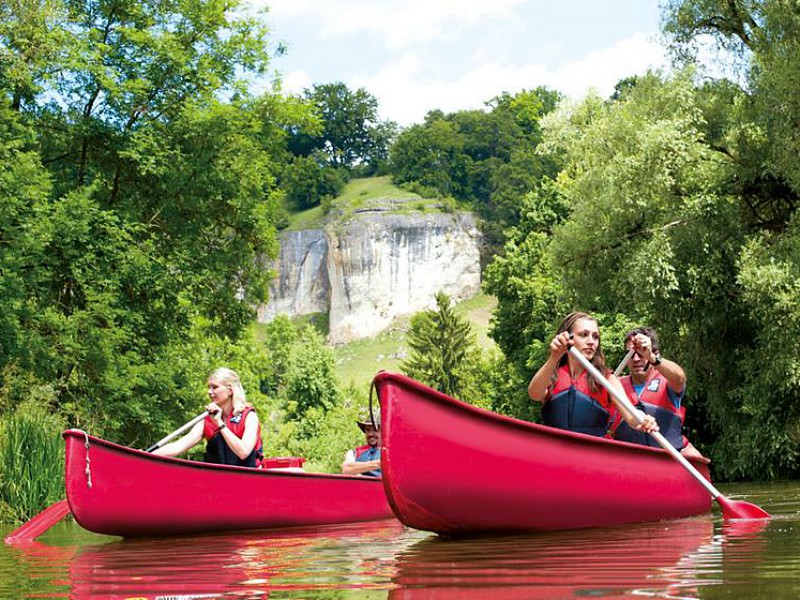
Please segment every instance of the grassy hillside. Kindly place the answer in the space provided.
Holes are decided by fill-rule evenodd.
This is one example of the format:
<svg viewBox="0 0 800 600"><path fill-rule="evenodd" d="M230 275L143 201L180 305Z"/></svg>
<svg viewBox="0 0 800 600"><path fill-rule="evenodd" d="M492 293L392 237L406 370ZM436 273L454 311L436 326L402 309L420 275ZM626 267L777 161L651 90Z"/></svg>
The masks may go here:
<svg viewBox="0 0 800 600"><path fill-rule="evenodd" d="M354 179L347 183L339 196L333 200L330 214L340 218L346 218L358 210L373 208L389 209L394 212L429 211L440 211L440 200L423 198L417 194L404 190L392 184L389 176ZM320 228L331 218L324 213L321 206L290 214L288 230Z"/></svg>
<svg viewBox="0 0 800 600"><path fill-rule="evenodd" d="M353 383L356 387L367 388L371 380L379 370L400 371L400 364L407 354L406 335L410 316L404 316L395 320L390 328L373 338L359 340L336 348L335 351L339 380L342 385ZM487 335L489 320L496 303L495 297L480 294L457 305L457 312L467 318L472 325L479 344L484 348L494 347L494 343Z"/></svg>

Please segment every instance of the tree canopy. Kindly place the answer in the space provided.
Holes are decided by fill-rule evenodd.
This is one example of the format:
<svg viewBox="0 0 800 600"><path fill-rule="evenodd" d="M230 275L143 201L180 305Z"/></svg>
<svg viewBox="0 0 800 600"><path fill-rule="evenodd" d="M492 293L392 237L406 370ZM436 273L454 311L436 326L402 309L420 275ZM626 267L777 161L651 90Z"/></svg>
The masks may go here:
<svg viewBox="0 0 800 600"><path fill-rule="evenodd" d="M441 291L435 295L436 309L422 311L415 314L412 318L408 334L409 356L400 365L406 374L441 392L468 402L480 402L479 374L482 368L480 351L469 321L456 313L451 298Z"/></svg>
<svg viewBox="0 0 800 600"><path fill-rule="evenodd" d="M483 220L483 228L488 246L493 247L502 241L504 228L518 224L520 216L520 198L536 186L544 176L555 176L555 166L551 158L536 151L541 135L540 122L543 116L553 110L560 96L557 92L540 87L513 95L505 93L487 102L487 110L471 110L445 114L440 111L430 111L423 124L413 125L399 134L390 151L390 171L395 182L426 195L450 196L470 206Z"/></svg>
<svg viewBox="0 0 800 600"><path fill-rule="evenodd" d="M238 2L204 3L181 0L174 2L4 2L0 28L0 133L3 151L1 203L10 219L2 225L2 306L0 381L6 400L22 396L31 385L50 388L49 402L76 423L132 441L145 423L182 413L181 396L188 378L204 381L206 363L175 360L177 354L199 358L202 346L226 360L215 340L237 341L253 321L255 305L266 298L268 277L261 261L277 252L274 222L280 196L274 178L284 149L286 123L301 124L310 117L307 107L271 93L255 98L242 92L241 78L267 67L266 30L256 19L237 15ZM172 408L151 411L153 398L171 399ZM188 339L199 345L187 353Z"/></svg>
<svg viewBox="0 0 800 600"><path fill-rule="evenodd" d="M336 366L320 334L279 321L269 328L267 343L253 338L254 306L266 299L270 273L264 263L277 252L276 226L286 221L286 203L303 210L337 193L348 176L389 169L395 182L426 195L457 200L480 215L493 262L485 272L485 289L499 298L491 333L505 355L484 363L446 297L412 321L409 373L443 391L524 418L537 418L524 390L530 373L543 361L556 324L571 309L591 310L601 322L605 350L611 361L622 355L622 334L630 325L652 325L659 331L664 353L683 365L689 376L687 405L693 441L714 459L715 476L726 478L791 477L800 474L800 337L798 201L800 197L800 106L796 73L800 72L800 12L786 0L670 0L663 5L663 26L677 60L673 74L649 73L620 80L611 98L591 96L574 103L543 87L495 97L483 110L435 111L397 135L395 123L380 121L376 97L341 83L315 84L300 97L248 93L246 78L269 67L268 32L256 17L246 17L239 2L110 0L0 3L0 307L0 409L7 411L32 399L67 422L136 446L152 431L167 431L196 408L206 374L222 362L237 369L281 450L319 452L327 468L334 468L344 447L359 437L332 442L347 427L362 396L331 385ZM711 39L725 66L725 77L705 71L698 59Z"/></svg>
<svg viewBox="0 0 800 600"><path fill-rule="evenodd" d="M354 91L341 82L322 84L316 84L304 91L304 97L312 106L319 121L319 126L314 128L293 128L288 147L298 156L308 156L317 150L325 156L329 165L335 168L352 168L379 169L387 159L389 146L395 134L396 126L393 122L380 120L378 113L378 99L362 87Z"/></svg>

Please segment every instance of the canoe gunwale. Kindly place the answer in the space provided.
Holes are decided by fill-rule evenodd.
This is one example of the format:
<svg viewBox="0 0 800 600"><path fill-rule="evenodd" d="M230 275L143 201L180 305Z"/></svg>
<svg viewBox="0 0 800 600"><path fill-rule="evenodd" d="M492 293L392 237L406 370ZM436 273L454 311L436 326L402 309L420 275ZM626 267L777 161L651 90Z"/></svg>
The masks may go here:
<svg viewBox="0 0 800 600"><path fill-rule="evenodd" d="M88 434L79 429L69 429L62 432L62 436L65 440L69 437L77 437L83 442L88 438L90 446L95 445L103 446L111 450L134 456L139 459L167 463L176 467L215 471L222 471L262 477L271 476L334 479L339 480L343 479L356 480L362 482L368 482L381 483L380 478L368 478L354 475L308 472L288 471L280 469L264 469L231 465L223 465L181 458L156 455L143 450L129 447Z"/></svg>
<svg viewBox="0 0 800 600"><path fill-rule="evenodd" d="M646 446L629 442L580 433L552 427L500 414L453 398L436 390L427 387L417 381L400 374L383 371L375 377L378 401L382 402L380 390L380 385L386 382L392 382L402 387L410 387L429 398L435 399L453 409L472 414L473 416L501 423L506 427L512 427L551 437L569 439L583 443L626 448L633 452L640 452L645 454L666 455L665 451L660 448ZM690 458L690 462L702 465L709 465L711 461L705 457Z"/></svg>
<svg viewBox="0 0 800 600"><path fill-rule="evenodd" d="M125 537L154 537L309 527L376 521L393 518L380 478L210 464L197 461L160 456L124 446L73 429L62 432L65 442L65 492L73 517L82 527L95 533Z"/></svg>

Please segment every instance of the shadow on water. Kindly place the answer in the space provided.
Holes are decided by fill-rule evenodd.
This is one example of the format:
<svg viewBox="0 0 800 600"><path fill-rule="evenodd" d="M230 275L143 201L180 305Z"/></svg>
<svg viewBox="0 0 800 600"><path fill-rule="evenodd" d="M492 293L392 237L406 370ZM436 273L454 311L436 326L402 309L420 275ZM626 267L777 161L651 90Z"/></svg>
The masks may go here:
<svg viewBox="0 0 800 600"><path fill-rule="evenodd" d="M768 488L754 500L776 515L771 522L722 522L718 515L613 528L463 539L448 539L406 528L395 521L306 529L158 539L124 540L87 534L74 523L63 523L43 537L43 542L0 550L0 597L135 600L210 598L463 598L632 598L800 598L800 537L797 533L800 510L800 483Z"/></svg>

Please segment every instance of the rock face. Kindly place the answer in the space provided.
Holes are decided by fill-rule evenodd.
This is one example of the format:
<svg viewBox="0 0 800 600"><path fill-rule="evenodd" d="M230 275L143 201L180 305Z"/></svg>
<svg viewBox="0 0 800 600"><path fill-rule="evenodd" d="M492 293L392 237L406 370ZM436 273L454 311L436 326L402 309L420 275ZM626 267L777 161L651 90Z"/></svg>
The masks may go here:
<svg viewBox="0 0 800 600"><path fill-rule="evenodd" d="M435 307L434 295L441 290L457 301L473 296L480 290L480 234L473 217L468 214L430 214L408 215L371 213L358 215L348 225L325 231L311 230L285 233L281 239L281 253L276 266L277 276L272 285L270 303L259 308L259 320L266 323L281 313L291 316L323 312L329 313L330 342L336 344L374 335L386 328L396 316Z"/></svg>
<svg viewBox="0 0 800 600"><path fill-rule="evenodd" d="M261 322L269 322L277 315L282 313L291 316L324 312L329 312L330 285L327 268L328 252L328 240L323 230L303 230L284 233L280 239L280 253L277 263L271 266L277 271L270 287L270 302L265 306L259 307L258 315Z"/></svg>

